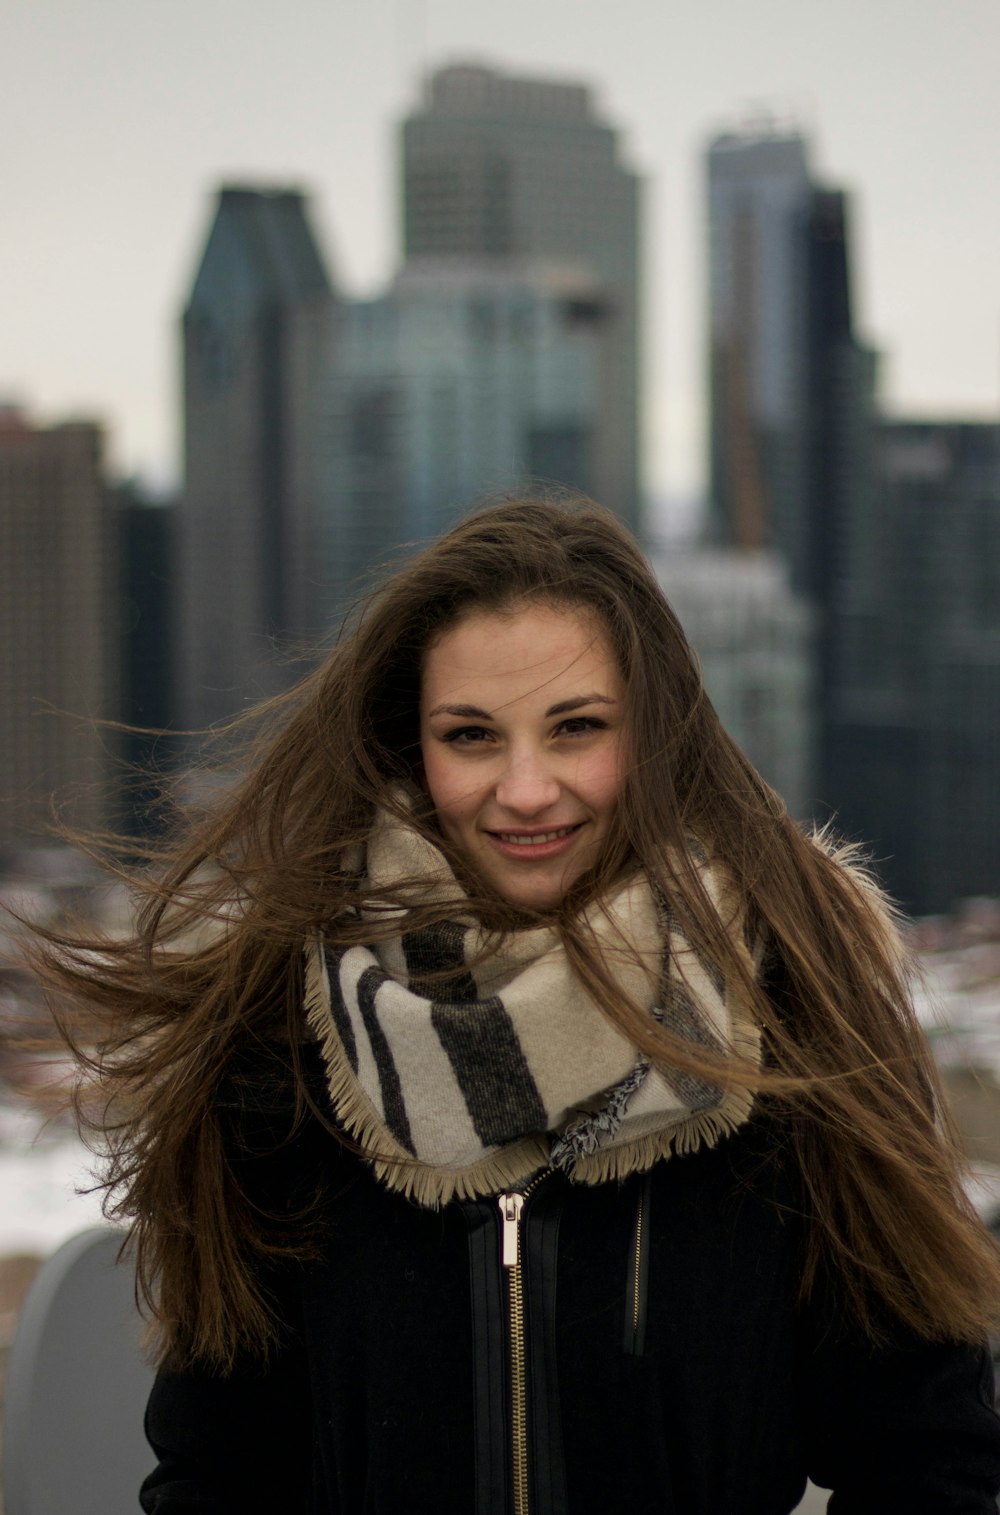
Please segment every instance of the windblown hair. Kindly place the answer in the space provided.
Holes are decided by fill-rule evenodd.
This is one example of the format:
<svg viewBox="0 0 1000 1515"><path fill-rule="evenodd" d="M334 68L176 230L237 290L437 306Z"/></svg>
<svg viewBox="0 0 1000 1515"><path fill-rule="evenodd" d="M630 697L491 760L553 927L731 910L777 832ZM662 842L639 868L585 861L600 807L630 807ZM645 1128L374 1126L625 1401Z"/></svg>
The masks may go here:
<svg viewBox="0 0 1000 1515"><path fill-rule="evenodd" d="M893 1318L929 1338L980 1338L1000 1298L1000 1271L992 1243L963 1198L960 1162L944 1121L935 1072L911 1009L904 962L890 915L862 868L802 831L719 723L682 629L633 539L611 515L584 499L513 499L475 513L401 566L363 602L332 652L294 690L258 711L237 780L183 828L155 864L129 875L138 900L135 934L119 941L51 933L36 940L34 963L89 1075L80 1106L106 1143L109 1211L132 1222L140 1285L158 1324L160 1348L180 1360L200 1359L224 1368L240 1349L266 1350L276 1333L262 1280L270 1260L309 1251L312 1206L281 1231L244 1194L218 1090L241 1067L263 1060L295 1086L299 1121L321 1116L302 1073L302 945L319 928L334 942L372 942L400 928L371 918L393 893L374 899L357 863L379 807L404 815L442 848L469 892L471 907L497 935L536 921L464 873L422 797L418 709L423 657L437 638L472 611L507 611L525 602L590 609L615 652L626 690L627 769L606 854L563 900L554 919L583 986L612 1024L653 1059L719 1081L755 1087L781 1118L796 1155L809 1240L801 1288L807 1297L821 1270L835 1272L847 1304L875 1338ZM765 1070L719 1059L673 1037L624 996L581 922L581 906L640 869L664 892L695 946L744 992L761 1022L767 1051ZM755 985L699 880L692 842L728 868L745 902L750 928L768 943L764 982ZM441 904L416 908L415 927L442 917Z"/></svg>

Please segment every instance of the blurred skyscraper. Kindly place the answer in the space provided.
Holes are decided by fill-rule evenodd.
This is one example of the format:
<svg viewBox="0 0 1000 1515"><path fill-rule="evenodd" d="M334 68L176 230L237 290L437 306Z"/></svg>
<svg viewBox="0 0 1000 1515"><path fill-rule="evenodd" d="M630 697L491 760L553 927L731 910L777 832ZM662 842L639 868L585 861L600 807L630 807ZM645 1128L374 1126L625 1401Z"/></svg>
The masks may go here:
<svg viewBox="0 0 1000 1515"><path fill-rule="evenodd" d="M451 66L430 77L423 108L409 117L403 128L403 236L405 260L446 259L490 265L506 280L513 265L523 274L571 278L594 292L604 314L593 332L599 343L598 390L588 472L589 489L633 527L639 526L639 185L637 176L621 162L617 133L597 116L587 86L507 76L483 67ZM554 454L534 461L546 464L559 462ZM528 471L533 461L524 456L521 471Z"/></svg>
<svg viewBox="0 0 1000 1515"><path fill-rule="evenodd" d="M822 624L829 619L844 547L872 459L874 357L855 337L852 313L848 201L843 192L817 186L810 169L807 144L802 135L763 124L713 140L708 155L710 295L711 535L718 542L750 549L771 547L787 559L794 589L809 595L820 607Z"/></svg>
<svg viewBox="0 0 1000 1515"><path fill-rule="evenodd" d="M0 843L8 845L39 835L49 818L50 799L70 801L66 818L76 825L94 829L106 824L115 740L91 722L118 716L117 545L114 514L104 472L102 430L94 423L76 422L45 428L34 426L17 410L0 410Z"/></svg>
<svg viewBox="0 0 1000 1515"><path fill-rule="evenodd" d="M782 795L792 816L807 817L813 800L816 682L813 617L806 601L789 588L787 565L777 554L765 551L750 553L734 549L693 549L662 548L651 555L660 582L698 656L708 694L724 726L769 783Z"/></svg>
<svg viewBox="0 0 1000 1515"><path fill-rule="evenodd" d="M176 695L176 502L151 501L134 482L115 489L119 545L120 635L121 639L120 718L129 729L121 734L121 753L128 768L121 800L122 826L138 834L155 828L158 776L170 771L178 755L178 739L170 734L177 724Z"/></svg>
<svg viewBox="0 0 1000 1515"><path fill-rule="evenodd" d="M399 546L441 530L481 495L542 477L591 492L635 525L638 515L638 183L619 160L617 134L595 116L586 87L506 78L482 68L448 68L430 79L425 107L403 126L404 260L401 273L384 297L355 304L335 299L300 192L223 188L184 319L185 469L178 552L181 717L184 726L210 726L291 681L292 670L282 652L314 643L377 563Z"/></svg>
<svg viewBox="0 0 1000 1515"><path fill-rule="evenodd" d="M911 910L945 910L960 895L1000 889L1000 428L992 425L880 422L875 405L876 357L856 336L852 314L848 203L843 193L814 183L804 139L795 132L755 127L713 141L709 155L712 536L744 550L777 550L789 564L792 586L813 608L816 618L817 764L808 808L834 814L838 829L869 844L890 890Z"/></svg>
<svg viewBox="0 0 1000 1515"><path fill-rule="evenodd" d="M1000 892L1000 424L892 421L879 428L878 485L865 531L852 553L850 602L843 614L838 679L833 689L833 766L841 779L840 808L852 831L870 840L895 893L913 910L928 912L947 910L957 897Z"/></svg>
<svg viewBox="0 0 1000 1515"><path fill-rule="evenodd" d="M806 228L812 191L804 140L798 135L751 129L717 138L708 149L710 376L710 505L712 534L718 542L748 549L777 547L795 566L800 581L804 564L799 518L805 510L806 472L807 303Z"/></svg>
<svg viewBox="0 0 1000 1515"><path fill-rule="evenodd" d="M326 539L332 520L322 436L335 300L301 192L223 187L184 319L185 473L179 532L180 688L183 724L200 728L232 716L247 702L282 688L291 677L282 655L326 630L328 603L320 566L328 556Z"/></svg>
<svg viewBox="0 0 1000 1515"><path fill-rule="evenodd" d="M328 577L342 598L358 588L366 570L396 544L435 535L480 496L534 475L587 491L594 490L594 442L599 421L600 357L608 309L601 291L572 274L526 270L516 264L485 265L481 260L411 260L384 298L343 307L339 329L329 435L338 528Z"/></svg>
<svg viewBox="0 0 1000 1515"><path fill-rule="evenodd" d="M836 715L831 687L838 681L843 614L850 603L852 574L874 506L875 356L855 335L851 295L848 199L842 191L819 187L812 176L806 140L797 132L756 124L713 140L708 153L711 449L710 537L718 544L780 553L788 565L792 591L807 598L815 620L815 760L809 810L840 810L843 784L838 765L845 751L831 731Z"/></svg>

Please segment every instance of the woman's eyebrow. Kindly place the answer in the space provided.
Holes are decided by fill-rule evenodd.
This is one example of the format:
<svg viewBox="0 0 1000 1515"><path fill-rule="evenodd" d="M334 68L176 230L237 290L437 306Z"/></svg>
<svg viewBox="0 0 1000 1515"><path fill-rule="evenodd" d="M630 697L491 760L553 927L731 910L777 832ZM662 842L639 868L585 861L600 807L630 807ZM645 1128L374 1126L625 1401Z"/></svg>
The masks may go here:
<svg viewBox="0 0 1000 1515"><path fill-rule="evenodd" d="M547 709L546 718L571 712L587 705L596 704L614 705L618 702L611 697L598 693L591 693L564 700Z"/></svg>
<svg viewBox="0 0 1000 1515"><path fill-rule="evenodd" d="M592 704L614 705L618 701L599 693L592 693L571 697L552 706L545 712L546 718L568 713ZM448 704L435 707L428 714L428 719L441 715L463 718L491 720L495 718L492 714L479 707L463 704Z"/></svg>
<svg viewBox="0 0 1000 1515"><path fill-rule="evenodd" d="M448 704L436 707L429 712L428 719L440 715L447 715L464 718L493 719L491 715L481 708L470 705L454 705Z"/></svg>

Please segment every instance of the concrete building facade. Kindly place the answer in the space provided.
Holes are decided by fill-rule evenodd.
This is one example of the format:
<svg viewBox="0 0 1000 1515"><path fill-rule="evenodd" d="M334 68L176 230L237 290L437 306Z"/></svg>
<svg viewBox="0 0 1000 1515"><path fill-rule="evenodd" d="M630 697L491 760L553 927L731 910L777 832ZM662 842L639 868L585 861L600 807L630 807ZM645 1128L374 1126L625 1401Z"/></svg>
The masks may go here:
<svg viewBox="0 0 1000 1515"><path fill-rule="evenodd" d="M47 427L35 426L17 410L0 411L0 845L13 846L40 836L56 808L70 823L92 830L108 822L115 739L93 724L118 715L117 554L115 520L105 476L101 427L82 421Z"/></svg>

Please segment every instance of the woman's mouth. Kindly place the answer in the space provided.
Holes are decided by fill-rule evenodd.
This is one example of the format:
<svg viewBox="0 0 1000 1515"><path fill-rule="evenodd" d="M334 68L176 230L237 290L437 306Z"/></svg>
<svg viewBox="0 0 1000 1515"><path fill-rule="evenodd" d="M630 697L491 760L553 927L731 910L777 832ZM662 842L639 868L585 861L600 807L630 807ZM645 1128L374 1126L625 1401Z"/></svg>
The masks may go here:
<svg viewBox="0 0 1000 1515"><path fill-rule="evenodd" d="M548 831L536 833L498 832L494 833L501 840L515 845L532 846L539 845L567 835L576 830L577 826L567 826Z"/></svg>
<svg viewBox="0 0 1000 1515"><path fill-rule="evenodd" d="M546 858L557 854L570 845L583 823L574 824L534 831L508 830L490 831L486 833L501 852L508 856L516 856L525 860Z"/></svg>

